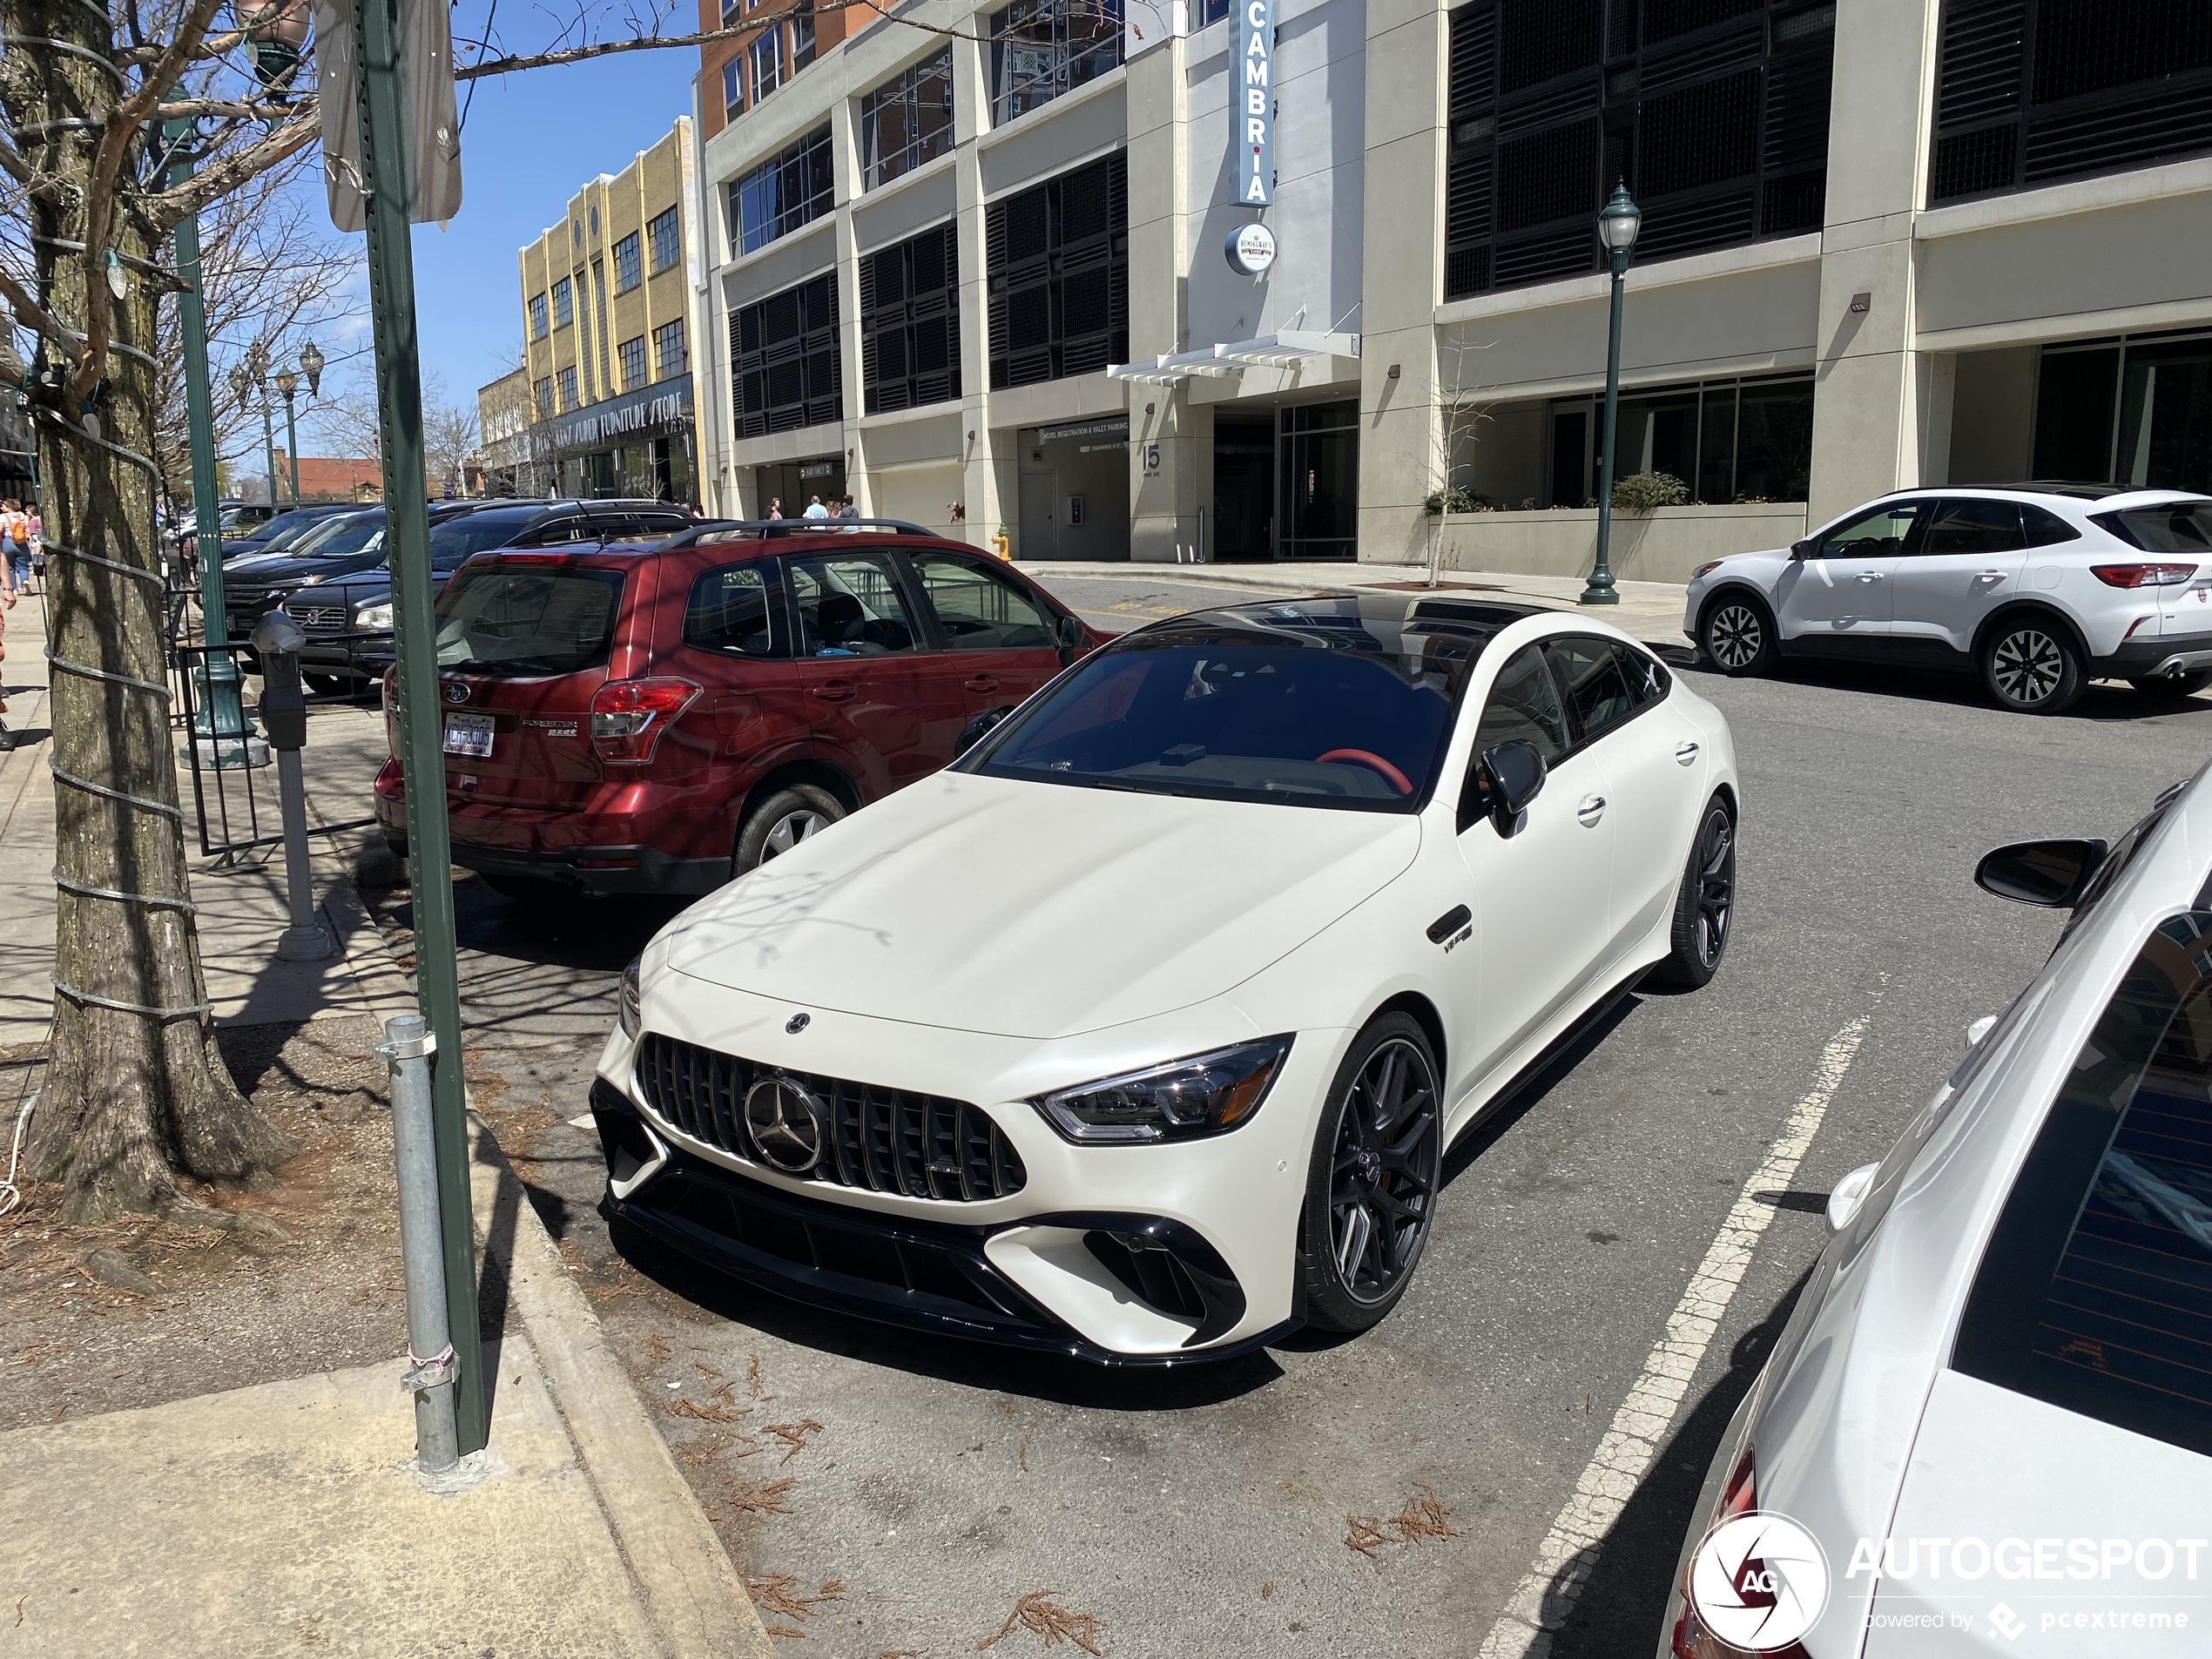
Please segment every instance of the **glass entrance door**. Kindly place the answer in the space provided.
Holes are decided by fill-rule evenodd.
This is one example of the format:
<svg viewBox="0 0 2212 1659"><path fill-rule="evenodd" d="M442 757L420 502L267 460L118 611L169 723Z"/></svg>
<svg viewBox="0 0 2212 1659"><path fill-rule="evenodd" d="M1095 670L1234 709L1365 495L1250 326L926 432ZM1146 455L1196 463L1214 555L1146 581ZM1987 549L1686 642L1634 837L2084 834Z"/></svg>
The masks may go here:
<svg viewBox="0 0 2212 1659"><path fill-rule="evenodd" d="M1357 560L1358 405L1356 400L1335 403L1295 406L1281 411L1278 556L1285 560L1327 560L1350 562Z"/></svg>

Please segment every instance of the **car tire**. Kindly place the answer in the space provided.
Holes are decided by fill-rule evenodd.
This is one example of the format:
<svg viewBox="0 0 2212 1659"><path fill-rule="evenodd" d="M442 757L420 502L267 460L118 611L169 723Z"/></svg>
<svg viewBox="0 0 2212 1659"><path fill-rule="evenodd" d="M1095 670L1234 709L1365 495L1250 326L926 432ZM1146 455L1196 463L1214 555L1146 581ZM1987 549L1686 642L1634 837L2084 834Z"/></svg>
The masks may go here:
<svg viewBox="0 0 2212 1659"><path fill-rule="evenodd" d="M2212 670L2201 670L2177 675L2134 678L2128 683L2137 691L2161 700L2179 701L2193 696L2212 685Z"/></svg>
<svg viewBox="0 0 2212 1659"><path fill-rule="evenodd" d="M1649 977L1658 984L1684 989L1699 989L1710 981L1719 968L1731 934L1736 892L1736 841L1734 820L1723 801L1716 796L1709 802L1688 858L1672 920L1669 954L1654 968Z"/></svg>
<svg viewBox="0 0 2212 1659"><path fill-rule="evenodd" d="M1347 1333L1363 1331L1381 1321L1406 1292L1431 1229L1442 1178L1443 1109L1437 1068L1427 1035L1416 1020L1393 1011L1372 1022L1356 1038L1327 1095L1312 1157L1300 1230L1307 1320L1320 1331ZM1391 1204L1387 1217L1378 1201Z"/></svg>
<svg viewBox="0 0 2212 1659"><path fill-rule="evenodd" d="M826 790L802 783L781 789L759 802L749 813L738 835L733 859L732 877L746 873L847 815L846 806Z"/></svg>
<svg viewBox="0 0 2212 1659"><path fill-rule="evenodd" d="M1700 624L1697 644L1701 654L1711 665L1730 677L1748 677L1771 673L1778 658L1777 630L1770 611L1760 602L1743 592L1732 590L1716 597L1708 606Z"/></svg>
<svg viewBox="0 0 2212 1659"><path fill-rule="evenodd" d="M2080 656L2064 628L2046 617L2024 614L2000 623L1989 634L1979 652L1983 684L1999 706L2013 711L2041 715L2060 713L2079 700L2086 684Z"/></svg>
<svg viewBox="0 0 2212 1659"><path fill-rule="evenodd" d="M361 682L353 676L303 671L301 677L303 685L312 693L323 696L356 695L360 691Z"/></svg>

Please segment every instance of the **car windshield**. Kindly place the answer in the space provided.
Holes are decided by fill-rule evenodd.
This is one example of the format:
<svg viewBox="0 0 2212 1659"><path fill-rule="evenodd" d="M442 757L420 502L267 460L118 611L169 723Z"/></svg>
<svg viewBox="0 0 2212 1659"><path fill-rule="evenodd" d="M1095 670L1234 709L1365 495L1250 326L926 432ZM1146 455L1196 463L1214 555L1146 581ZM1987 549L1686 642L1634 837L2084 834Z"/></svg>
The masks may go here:
<svg viewBox="0 0 2212 1659"><path fill-rule="evenodd" d="M2093 521L2134 547L2149 552L2204 555L2212 552L2212 502L2184 502L2129 509L2094 516Z"/></svg>
<svg viewBox="0 0 2212 1659"><path fill-rule="evenodd" d="M608 661L623 583L622 572L611 570L495 563L463 569L441 592L438 603L437 660L440 666L511 676L561 675L600 666Z"/></svg>
<svg viewBox="0 0 2212 1659"><path fill-rule="evenodd" d="M1429 798L1468 670L1495 627L1376 614L1377 601L1309 601L1254 610L1201 613L1135 634L1090 658L959 765L986 775L1102 788L1359 810L1413 812Z"/></svg>
<svg viewBox="0 0 2212 1659"><path fill-rule="evenodd" d="M260 552L289 551L335 516L327 513L303 511L285 513L257 528Z"/></svg>
<svg viewBox="0 0 2212 1659"><path fill-rule="evenodd" d="M298 557L334 556L375 550L381 543L384 523L382 512L375 511L354 516L329 519L301 538L289 551Z"/></svg>

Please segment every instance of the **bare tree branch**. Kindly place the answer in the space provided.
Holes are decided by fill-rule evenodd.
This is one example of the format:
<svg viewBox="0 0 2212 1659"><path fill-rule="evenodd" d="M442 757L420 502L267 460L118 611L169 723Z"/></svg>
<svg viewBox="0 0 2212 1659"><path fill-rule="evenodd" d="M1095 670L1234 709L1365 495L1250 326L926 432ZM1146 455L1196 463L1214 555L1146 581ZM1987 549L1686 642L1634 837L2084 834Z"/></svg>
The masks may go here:
<svg viewBox="0 0 2212 1659"><path fill-rule="evenodd" d="M226 118L260 121L287 118L293 111L293 103L246 102L210 98L194 98L159 104L153 112L154 118L163 121L179 118Z"/></svg>
<svg viewBox="0 0 2212 1659"><path fill-rule="evenodd" d="M319 98L308 96L294 102L286 125L247 147L216 160L180 185L141 199L140 205L161 230L167 231L186 214L200 211L266 170L277 165L320 136Z"/></svg>
<svg viewBox="0 0 2212 1659"><path fill-rule="evenodd" d="M72 366L77 366L84 353L73 333L37 302L24 289L3 272L0 272L0 298L4 298L15 314L15 320L51 340Z"/></svg>
<svg viewBox="0 0 2212 1659"><path fill-rule="evenodd" d="M678 36L648 36L594 43L540 53L509 56L455 67L455 79L463 81L545 67L563 65L623 52L669 48L691 48L748 36L803 12L814 15L850 9L867 10L889 21L933 35L989 44L993 37L893 14L876 0L819 0L813 5L793 4L750 19L741 26Z"/></svg>

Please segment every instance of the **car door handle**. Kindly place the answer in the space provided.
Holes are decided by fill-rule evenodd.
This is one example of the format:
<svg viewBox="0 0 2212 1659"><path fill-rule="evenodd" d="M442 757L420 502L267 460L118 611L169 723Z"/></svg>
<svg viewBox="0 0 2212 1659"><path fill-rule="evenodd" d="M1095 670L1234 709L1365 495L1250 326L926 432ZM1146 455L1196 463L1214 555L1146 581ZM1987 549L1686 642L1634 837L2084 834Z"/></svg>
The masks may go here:
<svg viewBox="0 0 2212 1659"><path fill-rule="evenodd" d="M999 689L999 681L988 676L977 676L963 681L965 688L972 691L981 693L994 692Z"/></svg>
<svg viewBox="0 0 2212 1659"><path fill-rule="evenodd" d="M1674 755L1679 765L1688 766L1693 764L1700 752L1700 745L1694 741L1686 741L1678 745Z"/></svg>
<svg viewBox="0 0 2212 1659"><path fill-rule="evenodd" d="M850 699L855 693L856 686L851 681L832 680L824 683L813 688L813 695L822 700L838 702Z"/></svg>
<svg viewBox="0 0 2212 1659"><path fill-rule="evenodd" d="M1859 573L1857 577L1858 581L1863 583L1872 583L1880 582L1885 579L1885 573L1873 571Z"/></svg>
<svg viewBox="0 0 2212 1659"><path fill-rule="evenodd" d="M2000 583L2007 577L2008 572L1999 570L1986 570L1977 574L1976 580L1989 583Z"/></svg>
<svg viewBox="0 0 2212 1659"><path fill-rule="evenodd" d="M1579 821L1586 827L1595 826L1602 816L1608 803L1602 796L1591 795L1584 798L1577 806L1576 813Z"/></svg>

